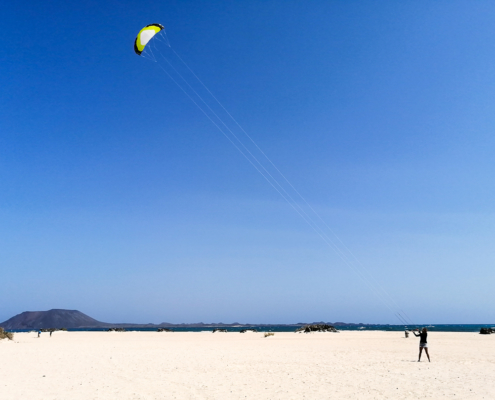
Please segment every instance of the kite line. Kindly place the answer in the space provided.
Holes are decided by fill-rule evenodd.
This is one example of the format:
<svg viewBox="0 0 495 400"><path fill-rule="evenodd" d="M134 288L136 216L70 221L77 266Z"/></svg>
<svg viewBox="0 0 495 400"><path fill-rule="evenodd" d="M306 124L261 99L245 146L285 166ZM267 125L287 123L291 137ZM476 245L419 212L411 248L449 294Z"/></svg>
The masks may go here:
<svg viewBox="0 0 495 400"><path fill-rule="evenodd" d="M237 150L314 231L329 247L333 249L346 266L350 268L367 286L370 290L395 316L399 320L401 325L415 325L412 321L398 305L394 299L379 283L369 271L301 194L253 139L183 59L171 46L165 33L163 26L156 24L151 24L141 30L136 39L134 49L137 54L155 63L190 100ZM265 166L239 137L198 92L193 86L162 52L157 46L157 41L164 44L194 78L244 135L269 165ZM274 176L276 172L289 187L286 189L283 184ZM312 213L312 217L294 197L298 198ZM159 59L163 59L168 67L164 67ZM269 166L275 170L274 174L269 171ZM292 189L293 195L288 192Z"/></svg>

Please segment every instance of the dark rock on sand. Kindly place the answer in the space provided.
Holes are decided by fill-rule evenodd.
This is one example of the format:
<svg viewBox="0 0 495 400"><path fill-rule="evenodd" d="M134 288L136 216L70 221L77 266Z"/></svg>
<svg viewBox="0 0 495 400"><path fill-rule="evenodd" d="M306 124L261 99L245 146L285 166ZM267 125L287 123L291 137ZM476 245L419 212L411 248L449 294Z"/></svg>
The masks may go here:
<svg viewBox="0 0 495 400"><path fill-rule="evenodd" d="M160 328L156 331L159 332L173 332L173 330L166 328Z"/></svg>
<svg viewBox="0 0 495 400"><path fill-rule="evenodd" d="M226 334L227 330L225 329L224 329L217 328L213 330L213 333L218 332L225 332Z"/></svg>
<svg viewBox="0 0 495 400"><path fill-rule="evenodd" d="M493 328L481 328L480 330L480 334L490 334L495 333L495 329Z"/></svg>
<svg viewBox="0 0 495 400"><path fill-rule="evenodd" d="M297 329L295 332L302 332L306 333L315 332L338 332L338 331L334 326L326 324L313 324L311 325L307 325Z"/></svg>
<svg viewBox="0 0 495 400"><path fill-rule="evenodd" d="M110 328L106 331L109 332L124 332L127 330L124 328Z"/></svg>
<svg viewBox="0 0 495 400"><path fill-rule="evenodd" d="M259 332L255 329L244 329L239 332L241 333L252 332L254 333Z"/></svg>

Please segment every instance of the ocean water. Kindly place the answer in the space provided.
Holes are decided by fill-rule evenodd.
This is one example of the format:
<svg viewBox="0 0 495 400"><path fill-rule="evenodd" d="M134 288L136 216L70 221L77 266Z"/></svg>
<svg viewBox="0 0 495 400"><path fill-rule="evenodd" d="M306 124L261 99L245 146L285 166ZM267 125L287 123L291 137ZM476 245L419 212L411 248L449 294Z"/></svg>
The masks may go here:
<svg viewBox="0 0 495 400"><path fill-rule="evenodd" d="M207 327L170 327L170 329L176 332L211 332L216 328L225 329L229 332L239 332L244 329L255 329L261 332L293 332L301 326L281 325L244 326L228 327L211 325ZM427 326L428 331L435 332L479 332L481 328L495 328L495 324L449 324L427 325L408 325L407 330L420 329ZM352 325L336 326L337 329L343 331L405 331L405 325L371 325ZM147 327L141 328L135 328L127 327L126 331L148 331L152 332L157 330L157 327L151 328ZM68 331L107 331L107 328L91 328L89 329L68 329ZM33 329L26 329L24 330L12 330L12 332L29 332Z"/></svg>

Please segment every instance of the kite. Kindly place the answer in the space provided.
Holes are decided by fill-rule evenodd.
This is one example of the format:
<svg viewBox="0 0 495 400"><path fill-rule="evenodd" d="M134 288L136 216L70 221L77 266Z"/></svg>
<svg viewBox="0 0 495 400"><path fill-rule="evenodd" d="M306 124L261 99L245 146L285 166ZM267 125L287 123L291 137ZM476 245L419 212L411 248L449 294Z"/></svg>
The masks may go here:
<svg viewBox="0 0 495 400"><path fill-rule="evenodd" d="M149 41L158 33L165 28L160 24L150 24L143 28L138 34L135 40L134 46L134 50L137 55L141 55Z"/></svg>

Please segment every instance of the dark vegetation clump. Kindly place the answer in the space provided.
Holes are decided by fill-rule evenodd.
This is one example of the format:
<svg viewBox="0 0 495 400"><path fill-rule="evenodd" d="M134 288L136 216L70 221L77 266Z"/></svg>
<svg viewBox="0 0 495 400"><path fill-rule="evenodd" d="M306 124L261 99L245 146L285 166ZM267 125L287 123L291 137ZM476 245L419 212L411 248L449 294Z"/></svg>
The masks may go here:
<svg viewBox="0 0 495 400"><path fill-rule="evenodd" d="M218 332L225 332L226 334L227 330L226 329L216 328L213 330L213 333Z"/></svg>
<svg viewBox="0 0 495 400"><path fill-rule="evenodd" d="M124 332L127 330L124 328L110 328L106 331L109 332Z"/></svg>
<svg viewBox="0 0 495 400"><path fill-rule="evenodd" d="M481 328L480 330L480 334L490 334L495 333L495 328Z"/></svg>
<svg viewBox="0 0 495 400"><path fill-rule="evenodd" d="M157 332L173 332L173 330L166 328L158 328Z"/></svg>
<svg viewBox="0 0 495 400"><path fill-rule="evenodd" d="M241 333L252 332L256 333L259 332L255 329L244 329L239 332Z"/></svg>
<svg viewBox="0 0 495 400"><path fill-rule="evenodd" d="M4 329L0 327L0 340L2 339L6 339L13 340L14 334L13 332L9 332L4 330Z"/></svg>
<svg viewBox="0 0 495 400"><path fill-rule="evenodd" d="M302 332L306 333L315 332L338 332L338 331L334 326L326 324L313 324L311 325L307 325L299 328L294 332Z"/></svg>

